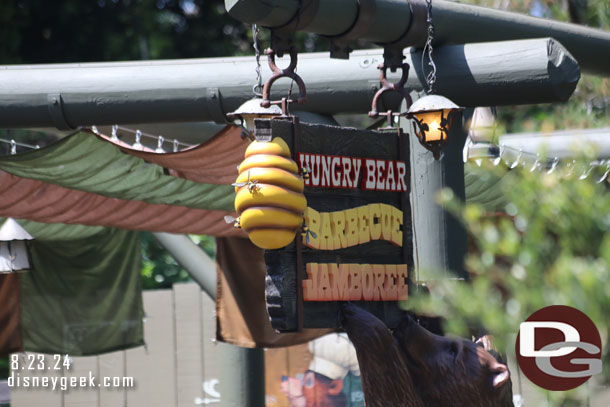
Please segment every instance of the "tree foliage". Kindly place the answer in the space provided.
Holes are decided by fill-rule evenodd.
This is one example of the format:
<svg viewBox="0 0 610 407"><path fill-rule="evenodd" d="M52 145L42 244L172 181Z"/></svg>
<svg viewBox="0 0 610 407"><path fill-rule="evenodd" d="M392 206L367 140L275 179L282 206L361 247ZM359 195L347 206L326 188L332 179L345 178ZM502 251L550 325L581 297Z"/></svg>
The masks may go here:
<svg viewBox="0 0 610 407"><path fill-rule="evenodd" d="M466 266L473 280L469 284L438 281L431 285L431 295L408 302L407 307L445 317L449 331L468 337L475 327L483 327L494 335L500 348L508 350L514 346L515 328L535 311L549 305L568 305L583 311L592 319L606 340L604 373L610 379L610 352L608 339L610 335L610 218L610 190L605 166L593 169L585 179L581 179L591 161L589 156L574 167L565 166L549 174L546 170L530 172L530 165L508 171L491 166L473 167L470 171L485 173L492 172L501 179L499 184L507 198L506 216L489 215L481 205L465 205L454 198L450 190L441 192L438 199L465 224L472 244L467 257Z"/></svg>

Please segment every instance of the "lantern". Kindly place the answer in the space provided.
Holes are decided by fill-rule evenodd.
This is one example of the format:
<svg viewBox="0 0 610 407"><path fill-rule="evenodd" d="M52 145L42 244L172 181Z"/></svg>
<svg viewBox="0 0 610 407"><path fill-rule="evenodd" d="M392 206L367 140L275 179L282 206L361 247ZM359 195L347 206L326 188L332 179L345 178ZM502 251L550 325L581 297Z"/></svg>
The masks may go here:
<svg viewBox="0 0 610 407"><path fill-rule="evenodd" d="M26 242L28 240L33 240L33 237L12 218L8 218L0 228L0 273L12 273L17 271L30 270L30 265Z"/></svg>
<svg viewBox="0 0 610 407"><path fill-rule="evenodd" d="M452 113L463 109L458 106L446 97L431 94L421 98L411 105L407 113L414 121L414 130L420 142L424 147L432 152L437 161L440 157L440 151L447 142L449 132L451 128L453 119Z"/></svg>

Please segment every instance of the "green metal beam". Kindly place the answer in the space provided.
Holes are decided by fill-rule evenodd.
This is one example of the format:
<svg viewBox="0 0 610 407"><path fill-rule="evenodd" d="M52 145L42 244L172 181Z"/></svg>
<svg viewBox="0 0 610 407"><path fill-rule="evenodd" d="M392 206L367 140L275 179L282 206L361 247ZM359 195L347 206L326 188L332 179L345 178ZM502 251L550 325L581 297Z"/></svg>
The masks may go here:
<svg viewBox="0 0 610 407"><path fill-rule="evenodd" d="M442 0L432 0L436 44L456 44L523 39L530 38L551 37L562 43L578 61L583 72L603 76L610 76L610 58L603 58L599 55L610 55L610 33L589 27L533 17L521 14ZM282 1L254 0L225 0L225 8L234 18L247 23L255 23L265 27L273 28L285 26L295 19L303 19L310 4L320 3L310 21L298 30L332 37L346 32L355 24L358 11L358 5L366 2L355 0L298 0ZM426 19L424 0L372 0L375 4L374 15L370 16L372 20L365 34L361 35L360 39L372 41L381 45L399 41L404 34L411 30L409 37L412 41L402 46L422 46L421 38L425 38ZM423 13L410 11L419 9L424 6Z"/></svg>
<svg viewBox="0 0 610 407"><path fill-rule="evenodd" d="M225 116L251 97L256 65L254 57L236 57L187 60L16 66L0 66L0 128L25 127L43 127L74 128L79 126L161 122L211 121L224 122ZM438 68L437 90L463 107L543 103L565 101L572 93L580 77L578 64L558 42L548 38L529 40L445 46L436 49L435 58ZM378 66L383 60L383 49L355 51L349 60L329 59L325 52L299 55L298 72L307 85L308 101L303 105L293 105L294 110L300 109L324 115L343 113L368 113L372 99L380 84ZM412 66L406 88L421 91L425 82L421 66L421 52L409 49L404 60ZM290 81L281 79L273 87L272 96L287 95ZM396 93L390 93L382 100L384 108L398 109L400 100ZM269 70L263 67L264 80L269 76ZM281 67L286 62L277 60Z"/></svg>

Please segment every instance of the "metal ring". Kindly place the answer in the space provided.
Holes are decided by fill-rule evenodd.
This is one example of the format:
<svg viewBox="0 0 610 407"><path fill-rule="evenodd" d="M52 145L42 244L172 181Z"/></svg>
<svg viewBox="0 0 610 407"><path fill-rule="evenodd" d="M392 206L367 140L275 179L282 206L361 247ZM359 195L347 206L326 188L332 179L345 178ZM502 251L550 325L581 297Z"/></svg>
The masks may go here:
<svg viewBox="0 0 610 407"><path fill-rule="evenodd" d="M305 85L301 77L297 74L294 71L297 65L297 53L295 47L291 47L289 52L291 60L289 65L287 68L283 69L278 68L275 62L275 51L271 49L266 50L269 66L273 73L271 77L265 82L263 89L261 107L268 107L273 103L270 99L270 93L272 84L278 79L282 77L288 77L294 80L298 85L300 94L297 100L299 104L305 103L306 99L306 90Z"/></svg>

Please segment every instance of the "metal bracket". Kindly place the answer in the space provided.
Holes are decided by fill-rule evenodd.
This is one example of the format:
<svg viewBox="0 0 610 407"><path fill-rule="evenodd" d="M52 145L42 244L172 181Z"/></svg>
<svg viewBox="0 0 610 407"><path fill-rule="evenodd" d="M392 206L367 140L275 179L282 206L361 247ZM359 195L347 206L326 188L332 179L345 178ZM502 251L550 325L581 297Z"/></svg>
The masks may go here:
<svg viewBox="0 0 610 407"><path fill-rule="evenodd" d="M340 59L349 59L349 54L354 50L348 45L348 41L360 38L362 36L368 32L374 20L376 12L376 0L357 0L358 8L357 16L351 27L345 32L339 35L330 38L330 57Z"/></svg>
<svg viewBox="0 0 610 407"><path fill-rule="evenodd" d="M404 86L408 78L408 74L410 66L404 62L401 66L402 70L402 75L400 80L395 84L390 82L387 78L387 71L388 67L384 64L380 64L378 68L380 71L380 81L382 86L376 93L373 98L371 110L368 114L370 118L376 118L383 115L387 116L388 123L388 127L392 127L392 118L402 115L398 112L393 112L389 110L383 113L379 113L377 106L380 98L383 93L390 91L397 91L405 100L408 108L412 104L412 100L408 90L404 88Z"/></svg>
<svg viewBox="0 0 610 407"><path fill-rule="evenodd" d="M286 110L284 104L292 103L294 101L285 99L282 102L278 101L270 101L270 95L271 87L276 80L282 77L286 77L290 78L296 82L299 88L299 96L296 103L302 104L306 102L306 90L305 85L301 77L294 72L297 65L297 52L295 47L291 47L289 51L290 53L290 64L287 68L283 69L278 68L275 62L275 56L276 52L272 49L268 49L265 51L268 56L268 64L273 73L264 84L261 105L263 107L268 107L272 104L283 104L282 108L283 114L286 114Z"/></svg>
<svg viewBox="0 0 610 407"><path fill-rule="evenodd" d="M219 88L207 88L206 93L207 96L206 101L206 106L210 116L215 123L222 124L226 124L227 122L226 116L222 107L222 99L221 94Z"/></svg>
<svg viewBox="0 0 610 407"><path fill-rule="evenodd" d="M293 46L293 37L294 33L309 25L318 12L320 0L301 0L294 16L289 22L281 26L271 28L271 47L279 57L283 56L285 52L289 52L291 47Z"/></svg>
<svg viewBox="0 0 610 407"><path fill-rule="evenodd" d="M425 44L427 37L427 4L425 0L409 0L408 2L411 12L411 17L410 22L406 31L400 38L390 43L378 44L384 46L384 64L390 68L392 72L401 66L404 58L403 53L403 49L408 46L421 47Z"/></svg>
<svg viewBox="0 0 610 407"><path fill-rule="evenodd" d="M65 117L63 109L63 100L61 94L57 93L52 94L47 95L48 110L52 121L55 127L60 130L73 130L76 128L68 123Z"/></svg>

